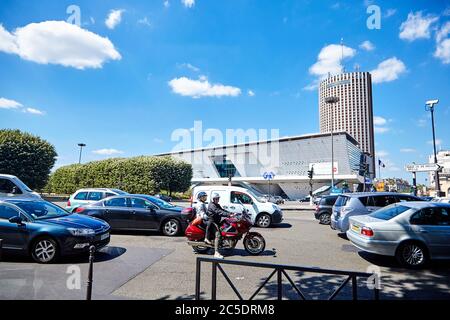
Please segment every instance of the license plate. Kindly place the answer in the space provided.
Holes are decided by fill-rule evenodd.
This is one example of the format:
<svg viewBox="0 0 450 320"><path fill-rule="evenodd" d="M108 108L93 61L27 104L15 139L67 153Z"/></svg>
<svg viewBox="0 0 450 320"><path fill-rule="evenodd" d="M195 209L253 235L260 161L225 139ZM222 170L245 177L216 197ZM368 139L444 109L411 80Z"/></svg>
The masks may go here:
<svg viewBox="0 0 450 320"><path fill-rule="evenodd" d="M100 240L104 240L109 238L111 236L109 235L111 234L107 233L105 234L104 234L100 236Z"/></svg>
<svg viewBox="0 0 450 320"><path fill-rule="evenodd" d="M355 233L360 233L360 227L355 225L351 225L353 226L351 227L353 231L357 232Z"/></svg>

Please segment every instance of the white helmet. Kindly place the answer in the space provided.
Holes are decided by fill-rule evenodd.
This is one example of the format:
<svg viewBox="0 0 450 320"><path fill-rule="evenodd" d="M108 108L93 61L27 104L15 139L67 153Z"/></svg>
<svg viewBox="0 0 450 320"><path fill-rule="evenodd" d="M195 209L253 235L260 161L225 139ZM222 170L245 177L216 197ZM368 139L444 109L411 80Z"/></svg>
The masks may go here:
<svg viewBox="0 0 450 320"><path fill-rule="evenodd" d="M213 199L221 198L219 197L221 196L217 193L213 193L212 198Z"/></svg>

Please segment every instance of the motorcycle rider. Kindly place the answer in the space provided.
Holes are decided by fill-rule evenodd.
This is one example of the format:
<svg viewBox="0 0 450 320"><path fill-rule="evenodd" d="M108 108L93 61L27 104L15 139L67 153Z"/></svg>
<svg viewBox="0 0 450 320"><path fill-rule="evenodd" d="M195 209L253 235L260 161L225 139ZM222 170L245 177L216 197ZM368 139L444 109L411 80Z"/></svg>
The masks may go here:
<svg viewBox="0 0 450 320"><path fill-rule="evenodd" d="M207 213L208 217L205 242L212 245L212 240L214 236L214 233L216 233L216 238L214 242L215 252L214 257L219 259L223 259L223 256L219 253L218 249L220 240L220 232L218 227L223 217L228 217L231 213L223 209L219 204L220 196L218 193L213 193L212 197L212 201L209 203Z"/></svg>

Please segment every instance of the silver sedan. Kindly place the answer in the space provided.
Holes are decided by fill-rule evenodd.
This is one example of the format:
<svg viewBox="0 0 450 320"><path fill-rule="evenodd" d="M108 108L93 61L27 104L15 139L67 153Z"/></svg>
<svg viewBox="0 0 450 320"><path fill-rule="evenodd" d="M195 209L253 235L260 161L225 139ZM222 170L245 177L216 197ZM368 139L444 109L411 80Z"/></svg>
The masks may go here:
<svg viewBox="0 0 450 320"><path fill-rule="evenodd" d="M376 254L396 257L400 263L408 267L418 268L426 264L429 259L450 259L450 204L427 202L404 202L388 206L368 215L351 217L349 221L350 227L346 234L352 244L361 250Z"/></svg>

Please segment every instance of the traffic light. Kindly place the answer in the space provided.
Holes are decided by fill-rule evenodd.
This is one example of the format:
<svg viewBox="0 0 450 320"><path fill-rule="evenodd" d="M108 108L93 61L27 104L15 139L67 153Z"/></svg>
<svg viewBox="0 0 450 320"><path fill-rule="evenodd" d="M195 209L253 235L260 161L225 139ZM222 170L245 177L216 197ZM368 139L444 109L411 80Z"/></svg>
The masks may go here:
<svg viewBox="0 0 450 320"><path fill-rule="evenodd" d="M308 178L311 179L313 178L314 172L313 168L310 169L312 170L308 170Z"/></svg>

